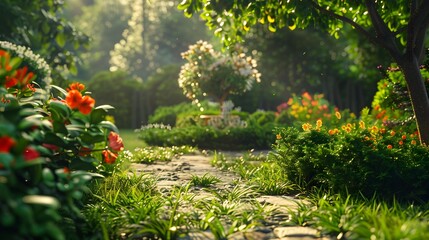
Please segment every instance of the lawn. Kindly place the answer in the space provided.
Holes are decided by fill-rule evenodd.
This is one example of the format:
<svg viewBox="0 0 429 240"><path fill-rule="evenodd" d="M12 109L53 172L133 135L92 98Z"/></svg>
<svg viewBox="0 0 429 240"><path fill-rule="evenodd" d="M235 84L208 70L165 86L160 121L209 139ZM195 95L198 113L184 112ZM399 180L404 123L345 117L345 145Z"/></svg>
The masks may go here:
<svg viewBox="0 0 429 240"><path fill-rule="evenodd" d="M120 129L120 136L122 137L124 144L125 150L134 151L135 148L140 147L140 148L146 146L146 143L138 138L138 134L133 130L135 129Z"/></svg>

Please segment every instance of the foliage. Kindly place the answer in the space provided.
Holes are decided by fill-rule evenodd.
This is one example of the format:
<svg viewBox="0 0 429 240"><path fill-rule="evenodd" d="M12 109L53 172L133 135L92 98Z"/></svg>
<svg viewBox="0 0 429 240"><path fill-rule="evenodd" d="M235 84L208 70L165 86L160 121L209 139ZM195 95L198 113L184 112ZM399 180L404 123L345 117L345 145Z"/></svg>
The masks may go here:
<svg viewBox="0 0 429 240"><path fill-rule="evenodd" d="M214 184L221 182L221 179L215 176L213 176L207 173L205 173L205 174L201 176L193 175L190 181L193 186L200 187L208 187Z"/></svg>
<svg viewBox="0 0 429 240"><path fill-rule="evenodd" d="M276 163L267 158L267 155L263 153L257 154L252 151L250 151L238 157L231 156L221 153L215 153L212 160L213 165L221 169L237 173L240 177L240 181L245 181L247 185L251 187L261 194L270 195L279 195L290 194L296 191L296 187L287 180L283 169Z"/></svg>
<svg viewBox="0 0 429 240"><path fill-rule="evenodd" d="M157 189L155 179L148 175L134 175L127 173L119 174L97 181L92 188L94 195L90 199L84 213L89 222L88 230L93 232L99 229L104 229L104 238L110 238L114 239L122 237L130 238L167 239L185 238L189 233L200 232L204 235L206 231L213 233L218 239L225 239L229 235L235 232L248 230L257 226L261 226L271 211L256 200L257 194L250 188L236 185L228 189L213 190L209 188L197 189L193 188L190 182L182 186L174 186L168 191L161 191ZM99 231L99 238L103 237Z"/></svg>
<svg viewBox="0 0 429 240"><path fill-rule="evenodd" d="M205 101L200 103L200 108L195 105L187 103L182 103L172 106L159 107L155 110L154 114L149 117L149 123L152 124L157 124L155 123L169 125L173 127L176 126L178 120L183 121L185 120L180 120L187 117L192 118L198 116L202 114L213 113L214 109L218 113L220 112L215 108L211 106L208 102Z"/></svg>
<svg viewBox="0 0 429 240"><path fill-rule="evenodd" d="M417 131L414 114L405 80L397 67L390 67L386 71L385 78L378 82L378 90L375 95L372 104L372 113L381 125L397 130L402 129L409 132L413 132ZM429 65L421 67L421 71L424 79L425 79L426 91L429 91L429 72L427 69ZM384 71L384 68L379 70Z"/></svg>
<svg viewBox="0 0 429 240"><path fill-rule="evenodd" d="M426 147L417 145L418 137L414 134L403 132L388 131L384 128L380 128L374 125L369 127L364 121L357 123L349 123L338 128L329 129L316 122L316 127L308 123L302 125L303 131L292 127L278 130L277 139L274 149L273 157L284 170L289 181L306 189L318 187L336 192L346 192L353 195L363 195L369 197L375 194L380 198L389 199L395 198L401 200L424 201L428 199L428 175L425 170L428 166L428 151Z"/></svg>
<svg viewBox="0 0 429 240"><path fill-rule="evenodd" d="M267 1L236 1L228 3L223 3L204 0L185 0L179 5L179 9L183 10L187 16L191 16L194 12L202 11L201 15L211 29L215 29L216 34L220 36L225 45L230 46L242 37L251 27L259 22L268 25L268 30L273 31L287 27L292 30L296 28L305 28L309 26L316 26L339 38L339 33L346 25L351 27L358 33L374 44L387 50L404 75L410 95L412 105L416 118L416 122L419 133L419 139L422 144L429 144L429 100L419 66L424 59L424 51L427 44L426 37L429 26L428 22L429 16L429 3L425 1L413 1L410 5L409 1L397 1L393 2L383 1L348 2L343 1L333 4L329 1L293 1L286 4L273 0Z"/></svg>
<svg viewBox="0 0 429 240"><path fill-rule="evenodd" d="M144 163L152 163L156 161L170 161L174 159L172 158L177 158L184 154L195 153L196 149L192 147L186 146L158 147L151 146L143 148L136 148L133 153L131 158L131 162Z"/></svg>
<svg viewBox="0 0 429 240"><path fill-rule="evenodd" d="M179 77L179 85L183 90L183 92L187 98L191 99L197 106L203 97L210 97L219 102L221 106L230 94L240 94L250 90L253 84L260 81L260 75L256 68L256 61L250 57L246 57L246 55L238 49L231 56L222 54L214 50L212 45L203 41L199 41L195 44L190 46L188 51L182 53L182 57L187 61L182 67Z"/></svg>
<svg viewBox="0 0 429 240"><path fill-rule="evenodd" d="M395 200L392 204L372 199L355 198L338 194L332 195L324 193L310 197L310 204L299 204L298 211L290 211L291 215L291 222L303 226L315 227L321 230L322 234L327 234L340 239L344 238L349 239L367 239L374 238L397 239L407 238L412 239L423 239L428 237L429 232L427 231L428 223L428 213L427 206L403 205Z"/></svg>
<svg viewBox="0 0 429 240"><path fill-rule="evenodd" d="M120 128L131 128L135 125L136 117L139 112L139 106L143 100L139 99L143 92L143 85L141 81L131 77L126 73L121 71L113 72L104 71L96 74L88 83L88 88L92 89L92 94L101 105L112 103L112 105L115 109L111 114L115 120L115 124Z"/></svg>
<svg viewBox="0 0 429 240"><path fill-rule="evenodd" d="M103 177L99 173L106 175L111 174L117 169L120 162L117 155L123 148L122 140L117 133L116 126L104 120L109 106L95 107L95 100L85 92L85 85L75 82L66 90L48 85L49 71L45 68L48 64L28 49L2 43L0 51L0 130L0 175L1 207L0 227L4 236L8 238L42 238L65 239L65 233L69 231L79 234L73 227L81 217L79 210L83 194L87 191L87 183L93 177ZM62 221L71 222L68 226L63 225ZM51 87L60 93L50 92ZM45 87L40 89L39 84Z"/></svg>
<svg viewBox="0 0 429 240"><path fill-rule="evenodd" d="M74 24L83 32L92 38L87 52L82 54L83 63L79 72L79 79L90 79L93 73L108 70L115 66L121 68L132 76L140 78L145 80L163 66L173 64L182 64L180 53L186 50L189 45L200 39L211 39L211 34L205 27L203 22L196 16L190 19L184 17L182 13L176 9L178 0L141 1L91 0L68 0L65 11ZM125 61L131 64L124 65ZM116 58L115 62L111 61Z"/></svg>
<svg viewBox="0 0 429 240"><path fill-rule="evenodd" d="M0 29L0 40L5 40L17 44L29 47L43 57L53 70L55 80L64 80L63 78L68 73L77 74L77 64L79 63L78 52L82 47L88 44L89 38L80 32L70 23L66 21L62 12L64 8L64 2L52 0L42 1L21 1L5 0L0 3L0 22L4 23Z"/></svg>
<svg viewBox="0 0 429 240"><path fill-rule="evenodd" d="M171 128L151 125L151 127L143 126L139 131L140 138L149 145L160 146L181 146L185 145L197 147L201 149L220 149L229 150L268 149L273 142L274 144L273 126L252 126L246 127L218 129L210 126L192 126Z"/></svg>
<svg viewBox="0 0 429 240"><path fill-rule="evenodd" d="M343 123L350 122L357 117L347 109L341 111L336 107L332 106L324 97L323 94L317 94L311 95L307 92L303 92L299 98L297 95L293 94L289 100L277 106L277 123L293 124L299 127L301 124L308 122L315 122L316 120L320 120L328 126L337 126Z"/></svg>
<svg viewBox="0 0 429 240"><path fill-rule="evenodd" d="M152 109L155 109L161 106L169 106L178 104L187 100L183 95L182 91L179 86L177 80L181 68L177 65L168 65L157 69L152 75L150 75L145 83L145 94L149 96L147 98L151 105ZM152 114L152 110L150 113Z"/></svg>

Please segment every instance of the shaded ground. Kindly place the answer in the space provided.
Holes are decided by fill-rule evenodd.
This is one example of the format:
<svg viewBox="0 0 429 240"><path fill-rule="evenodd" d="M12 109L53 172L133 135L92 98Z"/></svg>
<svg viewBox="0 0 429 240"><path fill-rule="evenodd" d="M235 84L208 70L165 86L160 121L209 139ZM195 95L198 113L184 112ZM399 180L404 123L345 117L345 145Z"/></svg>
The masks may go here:
<svg viewBox="0 0 429 240"><path fill-rule="evenodd" d="M219 170L211 165L211 157L200 155L185 155L168 162L157 162L149 164L133 164L132 167L137 173L149 173L154 175L158 180L158 187L161 192L168 192L174 186L182 186L187 184L192 178L192 176L202 176L207 173L222 180L223 181L214 185L218 190L231 187L237 183L238 177L232 173ZM249 232L240 232L230 235L228 239L240 240L243 239L285 239L283 240L302 239L306 240L313 239L330 239L325 237L321 237L317 230L305 227L289 226L281 226L280 222L285 222L288 217L288 209L296 210L298 200L288 196L270 196L264 195L256 198L260 203L272 206L276 209L275 213L268 221L268 226L253 229ZM200 233L191 233L184 239L216 239L210 232L202 232ZM203 194L200 198L205 198Z"/></svg>

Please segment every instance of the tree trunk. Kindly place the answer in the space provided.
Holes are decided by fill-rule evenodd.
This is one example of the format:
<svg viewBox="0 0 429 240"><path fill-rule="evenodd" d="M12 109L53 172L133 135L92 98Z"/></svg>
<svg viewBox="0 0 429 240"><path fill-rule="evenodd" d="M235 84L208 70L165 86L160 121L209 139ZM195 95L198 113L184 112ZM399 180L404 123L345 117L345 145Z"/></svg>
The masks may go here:
<svg viewBox="0 0 429 240"><path fill-rule="evenodd" d="M398 63L405 77L406 82L412 105L414 114L416 118L417 128L419 132L419 138L421 143L425 145L429 145L429 100L424 81L420 71L418 62L416 57L403 57Z"/></svg>

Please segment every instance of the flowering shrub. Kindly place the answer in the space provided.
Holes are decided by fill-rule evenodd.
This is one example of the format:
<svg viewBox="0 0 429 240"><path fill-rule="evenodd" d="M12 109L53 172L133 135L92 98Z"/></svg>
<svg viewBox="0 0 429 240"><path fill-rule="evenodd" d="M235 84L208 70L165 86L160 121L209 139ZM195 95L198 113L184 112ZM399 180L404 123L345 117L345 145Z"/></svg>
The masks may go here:
<svg viewBox="0 0 429 240"><path fill-rule="evenodd" d="M255 82L260 82L260 74L256 68L256 61L243 53L234 53L230 56L215 51L211 45L203 41L199 41L194 45L190 46L188 51L182 53L182 57L188 62L182 66L179 76L179 86L183 89L184 95L198 105L202 97L212 97L222 104L227 98L229 94L240 94L250 90Z"/></svg>
<svg viewBox="0 0 429 240"><path fill-rule="evenodd" d="M277 107L277 123L296 123L299 125L306 122L310 121L315 121L319 119L323 120L326 124L335 126L341 123L349 122L357 117L348 110L339 111L337 108L332 106L327 100L323 98L323 94L317 94L311 95L307 92L305 92L300 96L293 94L292 96L288 101L283 103Z"/></svg>
<svg viewBox="0 0 429 240"><path fill-rule="evenodd" d="M0 42L0 208L2 212L0 219L0 227L3 237L28 239L39 238L64 239L64 225L59 222L63 219L75 220L81 216L78 207L89 180L93 177L102 177L99 173L110 174L119 166L115 162L117 155L123 148L123 144L114 125L104 120L109 106L95 107L95 100L85 93L85 86L78 83L71 84L67 90L50 85L50 72L46 63L28 49L8 43ZM60 95L55 98L51 98L55 88Z"/></svg>
<svg viewBox="0 0 429 240"><path fill-rule="evenodd" d="M325 128L321 119L316 122L303 124L301 131L293 127L278 130L277 139L272 157L285 169L288 180L305 188L310 189L315 186L332 190L338 192L346 192L357 195L362 194L371 198L375 192L378 197L389 199L395 198L405 200L429 200L429 175L426 170L429 166L429 152L427 148L417 144L418 138L416 134L386 130L375 125L369 125L362 121L342 125L337 128Z"/></svg>
<svg viewBox="0 0 429 240"><path fill-rule="evenodd" d="M380 125L394 129L407 128L407 131L413 132L417 130L413 111L409 95L405 81L401 72L397 67L389 67L386 71L386 76L378 84L378 90L375 95L372 104L372 116L378 121ZM429 75L428 66L422 66L421 72L425 81L427 91L429 91Z"/></svg>

